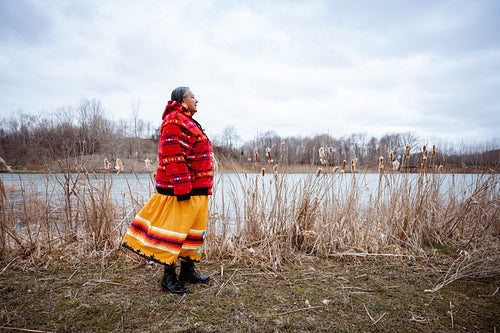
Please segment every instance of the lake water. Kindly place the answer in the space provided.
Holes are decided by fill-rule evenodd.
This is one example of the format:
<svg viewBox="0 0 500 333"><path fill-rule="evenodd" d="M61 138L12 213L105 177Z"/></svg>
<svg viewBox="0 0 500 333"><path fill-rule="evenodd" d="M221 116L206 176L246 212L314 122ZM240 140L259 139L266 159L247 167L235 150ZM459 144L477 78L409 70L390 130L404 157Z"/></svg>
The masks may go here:
<svg viewBox="0 0 500 333"><path fill-rule="evenodd" d="M367 201L371 194L375 193L381 184L386 188L391 184L397 184L405 180L414 187L420 174L395 174L381 178L379 174L323 174L318 177L311 174L281 174L278 179L281 185L280 189L288 191L290 195L301 195L309 183L314 183L314 189L329 187L336 194L346 194L354 185L358 190L358 198L362 201ZM211 199L211 211L216 210L219 215L223 215L233 221L237 210L243 206L245 200L252 191L259 191L261 200L265 201L275 196L277 187L273 174L262 175L253 173L224 173L215 175L214 182L214 193ZM77 182L80 191L89 190L89 184L99 191L109 190L112 198L118 206L129 207L133 202L141 207L155 191L153 174L123 174L89 174L88 178L79 178L74 173L69 183ZM64 184L68 175L62 174L15 174L1 173L0 177L6 189L22 189L29 195L34 194L45 199L54 206L60 205L64 199ZM445 199L449 194L460 195L470 195L479 182L489 175L465 174L441 174L437 175L429 174L424 177L436 177L433 183L438 184L440 193ZM24 191L7 191L9 200L21 202L26 199L20 194Z"/></svg>

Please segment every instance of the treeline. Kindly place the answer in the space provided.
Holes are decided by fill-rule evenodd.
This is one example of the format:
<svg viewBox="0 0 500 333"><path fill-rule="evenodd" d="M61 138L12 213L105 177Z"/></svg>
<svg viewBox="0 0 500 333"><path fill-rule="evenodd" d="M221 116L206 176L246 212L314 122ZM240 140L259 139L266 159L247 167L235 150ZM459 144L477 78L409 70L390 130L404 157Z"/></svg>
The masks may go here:
<svg viewBox="0 0 500 333"><path fill-rule="evenodd" d="M387 159L392 155L394 160L406 160L407 166L416 168L422 161L423 149L424 145L431 154L435 153L432 160L437 166L442 165L450 169L475 170L486 170L500 166L500 143L496 139L482 143L456 143L444 141L436 142L430 142L420 139L412 132L387 134L379 138L369 137L365 134L355 134L339 138L324 134L311 137L290 137L282 138L276 132L270 131L264 133L255 140L245 142L240 146L234 145L240 139L233 127L227 127L221 135L215 137L215 149L217 157L227 160L236 160L240 163L251 163L257 160L259 164L266 163L269 158L265 149L269 149L270 158L276 163L280 164L293 165L309 164L318 165L322 164L319 150L323 147L325 161L328 165L339 166L346 162L350 168L351 161L355 160L357 166L374 167L378 166L380 157ZM407 160L403 155L406 155L407 144L410 148L410 156Z"/></svg>
<svg viewBox="0 0 500 333"><path fill-rule="evenodd" d="M55 112L38 115L31 115L20 113L9 118L2 119L0 127L0 157L8 166L33 167L42 167L55 160L73 158L78 156L99 154L110 160L131 158L139 160L156 157L159 135L159 125L146 122L139 118L139 101L132 105L132 111L129 120L110 121L106 116L100 100L83 100L75 107L58 108ZM500 163L500 142L496 139L484 143L446 142L428 142L412 133L389 133L379 138L370 137L365 134L355 134L337 138L327 134L317 135L313 137L282 137L275 132L269 131L259 135L257 139L242 142L234 126L228 126L218 135L212 137L216 158L221 162L229 161L244 165L254 165L256 158L259 164L267 163L270 158L277 164L296 165L321 164L319 152L320 147L325 150L324 161L329 165L342 165L345 160L348 165L355 159L358 166L377 166L381 156L387 159L392 153L394 160L403 160L407 145L411 147L410 158L405 161L411 166L417 166L422 160L422 149L425 144L430 152L435 147L434 163L450 168L476 168L480 170L495 169Z"/></svg>
<svg viewBox="0 0 500 333"><path fill-rule="evenodd" d="M131 157L140 158L146 154L150 156L152 151L156 154L158 137L156 133L160 130L152 125L138 118L138 107L132 110L130 119L113 122L106 117L104 108L99 100L82 100L76 107L62 107L51 113L46 113L39 115L32 115L21 113L9 118L2 119L0 127L0 155L8 166L19 166L38 167L46 165L54 160L86 155L103 154L111 160Z"/></svg>

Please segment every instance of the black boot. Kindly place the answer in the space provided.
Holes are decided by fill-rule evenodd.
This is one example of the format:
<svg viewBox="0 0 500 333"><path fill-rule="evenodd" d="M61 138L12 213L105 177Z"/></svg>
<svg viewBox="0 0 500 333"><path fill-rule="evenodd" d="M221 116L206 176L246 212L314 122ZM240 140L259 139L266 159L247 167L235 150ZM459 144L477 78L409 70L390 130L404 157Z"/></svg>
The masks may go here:
<svg viewBox="0 0 500 333"><path fill-rule="evenodd" d="M177 279L175 269L175 263L171 264L173 265L165 265L165 269L164 276L161 282L161 286L164 290L174 294L182 295L187 293L188 289L185 288L183 284L180 283Z"/></svg>
<svg viewBox="0 0 500 333"><path fill-rule="evenodd" d="M201 275L196 272L194 268L194 263L191 261L181 261L181 270L179 276L179 281L183 283L191 283L195 284L200 283L206 283L210 280L210 276L208 275Z"/></svg>

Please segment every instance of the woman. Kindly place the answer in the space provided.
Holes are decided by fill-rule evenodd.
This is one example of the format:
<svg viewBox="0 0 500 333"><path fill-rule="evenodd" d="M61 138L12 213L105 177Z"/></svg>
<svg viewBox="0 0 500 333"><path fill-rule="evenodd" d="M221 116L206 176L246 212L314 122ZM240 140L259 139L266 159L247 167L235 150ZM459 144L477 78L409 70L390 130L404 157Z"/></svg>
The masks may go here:
<svg viewBox="0 0 500 333"><path fill-rule="evenodd" d="M213 176L211 143L200 125L192 117L197 111L197 101L189 87L178 87L172 91L171 98L166 107L162 117L159 148L159 165L156 176L157 193L153 195L134 219L125 236L121 245L148 259L165 265L165 272L161 284L164 290L174 294L184 294L189 292L184 283L206 283L211 278L207 275L199 275L194 269L194 263L199 261L202 253L208 216L208 195L212 195ZM177 279L175 266L178 257L182 258L180 274Z"/></svg>

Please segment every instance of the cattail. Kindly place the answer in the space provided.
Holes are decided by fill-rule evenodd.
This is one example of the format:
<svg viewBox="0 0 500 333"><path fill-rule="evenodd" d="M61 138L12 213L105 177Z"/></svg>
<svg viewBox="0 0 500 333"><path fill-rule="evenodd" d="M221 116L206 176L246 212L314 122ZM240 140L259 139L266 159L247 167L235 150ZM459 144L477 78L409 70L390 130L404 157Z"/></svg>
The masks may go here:
<svg viewBox="0 0 500 333"><path fill-rule="evenodd" d="M332 155L334 151L333 148L334 147L329 147L329 154Z"/></svg>
<svg viewBox="0 0 500 333"><path fill-rule="evenodd" d="M396 160L392 162L394 172L395 170L396 172L399 168L400 164L398 160Z"/></svg>
<svg viewBox="0 0 500 333"><path fill-rule="evenodd" d="M271 156L271 150L270 148L266 148L266 154L268 159L268 163L270 164L274 164L272 163L274 162Z"/></svg>
<svg viewBox="0 0 500 333"><path fill-rule="evenodd" d="M258 165L258 152L255 152L254 160L254 164L256 168Z"/></svg>
<svg viewBox="0 0 500 333"><path fill-rule="evenodd" d="M427 157L428 155L428 151L426 145L424 145L422 149L424 157L428 158Z"/></svg>
<svg viewBox="0 0 500 333"><path fill-rule="evenodd" d="M274 165L273 168L274 177L277 182L278 180L278 165Z"/></svg>
<svg viewBox="0 0 500 333"><path fill-rule="evenodd" d="M111 169L112 165L111 164L106 157L104 160L104 168L107 170Z"/></svg>
<svg viewBox="0 0 500 333"><path fill-rule="evenodd" d="M438 172L442 172L444 168L443 165L439 165L438 170Z"/></svg>
<svg viewBox="0 0 500 333"><path fill-rule="evenodd" d="M319 155L321 159L324 159L326 157L324 148L322 146L319 150Z"/></svg>
<svg viewBox="0 0 500 333"><path fill-rule="evenodd" d="M427 156L424 156L423 159L422 166L422 170L425 170L427 162Z"/></svg>
<svg viewBox="0 0 500 333"><path fill-rule="evenodd" d="M326 165L327 163L327 161L326 157L325 150L322 146L319 150L320 161L322 165Z"/></svg>
<svg viewBox="0 0 500 333"><path fill-rule="evenodd" d="M433 146L432 157L435 157L436 155L436 148L434 144Z"/></svg>
<svg viewBox="0 0 500 333"><path fill-rule="evenodd" d="M316 177L320 177L319 176L321 173L322 169L323 168L319 167L316 172Z"/></svg>
<svg viewBox="0 0 500 333"><path fill-rule="evenodd" d="M146 160L144 160L146 167L150 168L148 167L151 165L151 161L148 157Z"/></svg>
<svg viewBox="0 0 500 333"><path fill-rule="evenodd" d="M345 160L343 160L343 164L342 167L341 172L345 172L345 169L347 161Z"/></svg>
<svg viewBox="0 0 500 333"><path fill-rule="evenodd" d="M410 153L411 147L409 143L407 143L406 146L406 150L405 154L408 159L410 157Z"/></svg>
<svg viewBox="0 0 500 333"><path fill-rule="evenodd" d="M359 159L355 158L351 160L351 172L355 172L356 164L358 160Z"/></svg>
<svg viewBox="0 0 500 333"><path fill-rule="evenodd" d="M379 173L382 173L380 174L384 173L384 165L385 167L384 161L384 157L382 156L380 156L379 161Z"/></svg>
<svg viewBox="0 0 500 333"><path fill-rule="evenodd" d="M281 151L283 151L285 146L285 141L282 141L280 147Z"/></svg>
<svg viewBox="0 0 500 333"><path fill-rule="evenodd" d="M265 174L265 168L262 168L261 170L261 174L264 178Z"/></svg>
<svg viewBox="0 0 500 333"><path fill-rule="evenodd" d="M394 160L394 155L392 149L390 152L390 158L391 164Z"/></svg>
<svg viewBox="0 0 500 333"><path fill-rule="evenodd" d="M118 176L123 170L123 164L121 160L122 159L117 159L116 162L115 169L118 170Z"/></svg>

